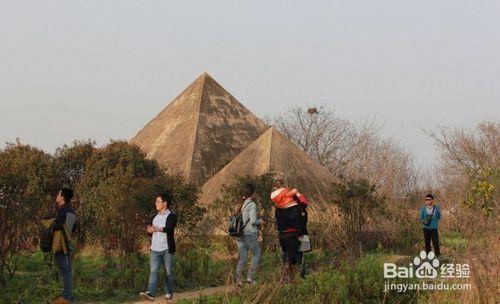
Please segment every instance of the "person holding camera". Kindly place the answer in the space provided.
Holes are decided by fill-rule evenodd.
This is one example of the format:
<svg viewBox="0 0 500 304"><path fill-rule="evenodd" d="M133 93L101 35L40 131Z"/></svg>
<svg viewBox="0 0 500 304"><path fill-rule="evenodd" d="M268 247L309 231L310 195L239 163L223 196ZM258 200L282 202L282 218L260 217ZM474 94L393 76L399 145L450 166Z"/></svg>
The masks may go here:
<svg viewBox="0 0 500 304"><path fill-rule="evenodd" d="M425 250L428 254L431 250L431 240L435 255L438 257L440 256L439 240L438 229L438 223L441 218L441 211L439 205L434 205L434 196L431 194L427 194L425 198L425 204L420 209L420 220L423 225L424 240L425 244Z"/></svg>

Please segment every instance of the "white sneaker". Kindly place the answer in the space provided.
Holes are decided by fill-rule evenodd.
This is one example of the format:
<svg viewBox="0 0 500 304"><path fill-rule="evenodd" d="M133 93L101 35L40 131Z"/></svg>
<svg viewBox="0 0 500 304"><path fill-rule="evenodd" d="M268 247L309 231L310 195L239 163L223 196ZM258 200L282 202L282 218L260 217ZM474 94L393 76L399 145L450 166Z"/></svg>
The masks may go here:
<svg viewBox="0 0 500 304"><path fill-rule="evenodd" d="M258 285L256 284L258 283L254 280L247 279L247 284L251 285L252 286Z"/></svg>
<svg viewBox="0 0 500 304"><path fill-rule="evenodd" d="M143 298L151 300L155 301L153 300L155 299L147 290L146 292L142 292L139 294L141 298Z"/></svg>
<svg viewBox="0 0 500 304"><path fill-rule="evenodd" d="M166 294L165 297L166 300L172 300L173 298L173 294Z"/></svg>

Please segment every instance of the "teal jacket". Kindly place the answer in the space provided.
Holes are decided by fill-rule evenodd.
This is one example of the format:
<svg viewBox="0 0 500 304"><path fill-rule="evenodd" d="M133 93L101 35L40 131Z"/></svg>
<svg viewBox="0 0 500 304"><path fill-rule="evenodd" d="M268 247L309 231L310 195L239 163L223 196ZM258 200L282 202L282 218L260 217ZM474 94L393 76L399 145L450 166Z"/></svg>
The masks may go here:
<svg viewBox="0 0 500 304"><path fill-rule="evenodd" d="M423 221L427 220L426 219L427 213L426 205L425 205L420 208L420 219L423 228L434 229L438 229L438 222L441 218L441 214L440 207L439 205L434 205L435 207L432 219L429 225L424 225Z"/></svg>

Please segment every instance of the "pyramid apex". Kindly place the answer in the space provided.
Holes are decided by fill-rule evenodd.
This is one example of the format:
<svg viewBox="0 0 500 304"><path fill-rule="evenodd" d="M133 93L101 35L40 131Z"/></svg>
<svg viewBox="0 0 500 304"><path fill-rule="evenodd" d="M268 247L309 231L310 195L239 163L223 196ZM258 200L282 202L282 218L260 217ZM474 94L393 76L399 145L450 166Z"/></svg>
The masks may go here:
<svg viewBox="0 0 500 304"><path fill-rule="evenodd" d="M276 127L272 126L271 126L263 133L266 134L267 134L271 136L272 137L274 137L276 135L285 137L284 134L281 133Z"/></svg>
<svg viewBox="0 0 500 304"><path fill-rule="evenodd" d="M207 71L204 71L199 77L203 79L209 78L213 79Z"/></svg>
<svg viewBox="0 0 500 304"><path fill-rule="evenodd" d="M197 86L200 93L201 95L202 93L202 92L206 90L207 86L207 84L212 84L214 83L220 86L218 83L208 72L204 71L204 72L200 74L192 84L192 85Z"/></svg>

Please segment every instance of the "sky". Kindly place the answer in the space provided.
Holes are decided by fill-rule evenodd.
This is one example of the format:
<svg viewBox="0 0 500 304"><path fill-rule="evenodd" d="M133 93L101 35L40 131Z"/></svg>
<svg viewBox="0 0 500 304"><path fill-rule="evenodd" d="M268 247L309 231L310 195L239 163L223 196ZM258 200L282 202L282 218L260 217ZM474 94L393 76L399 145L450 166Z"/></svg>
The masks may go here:
<svg viewBox="0 0 500 304"><path fill-rule="evenodd" d="M437 162L437 151L423 129L432 130L442 126L453 128L473 128L482 120L500 120L500 1L355 1L185 1L138 1L124 0L44 1L0 0L0 149L17 138L51 153L59 146L77 139L94 139L100 146L112 139L129 139L205 70L251 111L261 117L299 106L325 105L342 118L354 121L372 116L383 125L382 135L396 140L413 153L419 165L430 166Z"/></svg>

